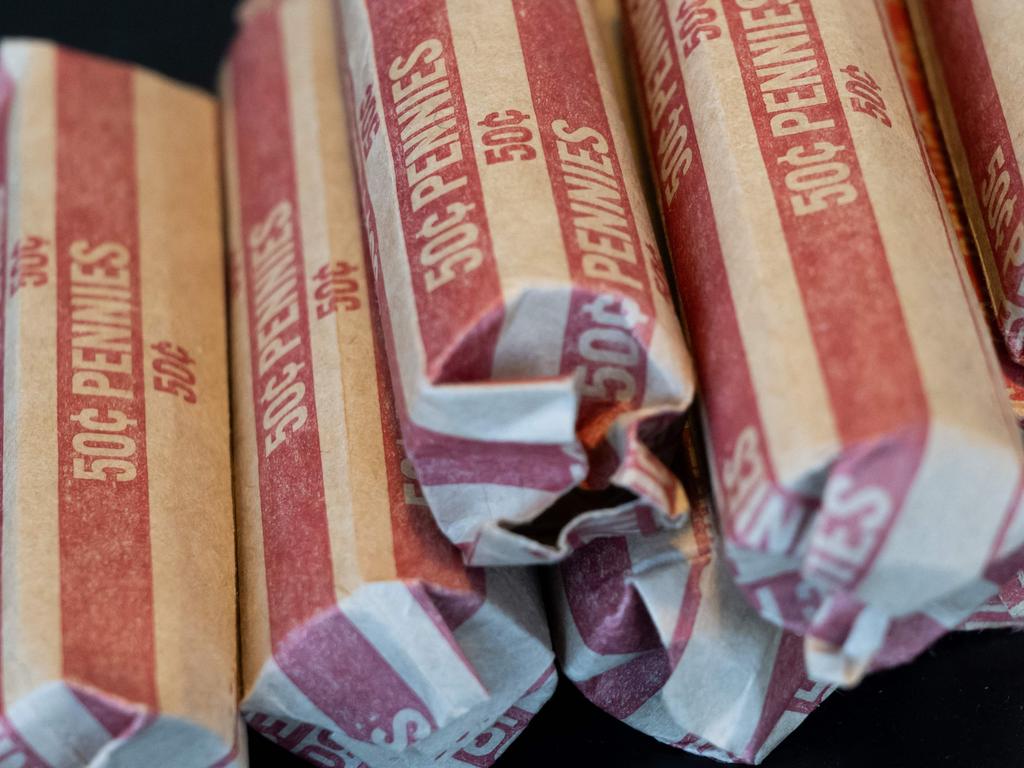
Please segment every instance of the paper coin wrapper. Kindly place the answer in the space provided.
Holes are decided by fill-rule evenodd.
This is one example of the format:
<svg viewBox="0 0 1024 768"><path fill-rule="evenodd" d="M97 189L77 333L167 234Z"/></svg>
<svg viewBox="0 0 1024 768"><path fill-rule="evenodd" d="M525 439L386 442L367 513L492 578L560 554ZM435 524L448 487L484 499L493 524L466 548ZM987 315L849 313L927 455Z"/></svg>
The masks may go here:
<svg viewBox="0 0 1024 768"><path fill-rule="evenodd" d="M680 749L730 762L759 762L834 689L807 679L800 638L761 619L732 582L728 566L716 549L709 510L702 505L691 512L691 523L680 532L600 539L579 550L563 564L553 582L556 647L564 672L594 704L639 730Z"/></svg>
<svg viewBox="0 0 1024 768"><path fill-rule="evenodd" d="M679 474L693 501L688 525L680 531L600 539L581 548L550 574L550 611L556 650L564 672L590 701L627 724L663 742L686 751L728 762L759 763L834 690L833 686L808 679L800 637L760 618L733 581L713 516L705 471L698 456L693 430L686 429L687 458ZM1020 627L1024 622L1005 592L981 604L948 605L892 623L885 644L897 648L907 637L936 639L950 629L971 630Z"/></svg>
<svg viewBox="0 0 1024 768"><path fill-rule="evenodd" d="M991 294L999 328L1012 358L1019 363L1024 361L1024 180L1024 61L1019 50L1024 23L1020 18L1020 4L1011 0L931 0L925 2L911 1L910 7L942 125Z"/></svg>
<svg viewBox="0 0 1024 768"><path fill-rule="evenodd" d="M552 615L556 649L564 672L591 702L635 728L679 749L729 762L759 763L834 690L833 686L808 679L800 637L762 619L733 583L706 505L694 505L689 526L678 532L601 539L584 546L561 565L552 577ZM949 610L918 614L891 626L887 644L895 645L927 632L931 641L952 628L972 630L1021 626L1021 621L998 597L983 605L952 606Z"/></svg>
<svg viewBox="0 0 1024 768"><path fill-rule="evenodd" d="M963 196L959 193L943 137L939 127L940 117L936 114L939 109L946 109L946 120L956 119L948 113L948 101L942 97L943 87L940 81L934 52L930 51L927 35L919 9L909 14L906 0L887 0L890 24L899 52L899 57L920 122L929 157L951 214L958 240L976 293L996 333L1001 335L998 313L993 308L993 299L1001 293L990 293L987 288L982 260L978 255L983 248L979 240L970 239L966 231L964 201L971 193L965 189ZM1009 345L997 344L996 350L1003 376L1005 389L1019 423L1024 424L1024 368L1012 359ZM921 60L923 54L932 62L934 86L930 91L925 72L927 64ZM911 25L911 15L917 15L920 32L916 40ZM961 154L957 161L969 176ZM917 43L921 43L924 50L920 52ZM947 130L956 131L952 123Z"/></svg>
<svg viewBox="0 0 1024 768"><path fill-rule="evenodd" d="M244 716L257 731L317 764L352 766L490 766L550 695L556 683L536 574L530 569L486 571L464 567L458 550L437 530L400 437L364 248L358 183L346 126L343 71L337 54L334 15L330 0L295 0L270 6L249 5L223 77L225 136L232 238L236 477L239 506Z"/></svg>
<svg viewBox="0 0 1024 768"><path fill-rule="evenodd" d="M678 418L692 398L692 374L589 0L386 0L338 2L352 86L357 144L365 159L368 201L380 243L375 275L405 445L441 528L472 564L516 564L555 560L594 535L681 524L687 501L666 468L662 445L677 446Z"/></svg>
<svg viewBox="0 0 1024 768"><path fill-rule="evenodd" d="M566 674L593 703L635 728L677 748L731 762L759 762L834 689L808 679L799 637L763 621L733 585L709 511L709 493L694 449L681 475L693 501L690 525L679 533L604 539L586 545L562 564L552 579L552 618L557 651ZM963 630L1020 627L1024 618L1024 592L1019 575L992 574L993 581L1005 582L1001 593L979 606L973 599L937 606L892 623L883 646L898 650L908 642L917 648L953 628ZM937 180L952 200L953 184L945 165L902 1L887 2L888 24L929 152L933 157ZM696 442L688 431L688 446ZM891 663L883 656L876 663Z"/></svg>
<svg viewBox="0 0 1024 768"><path fill-rule="evenodd" d="M677 278L703 389L712 468L725 548L740 587L762 616L802 636L809 675L825 683L853 684L870 668L908 660L934 639L934 632L907 623L914 614L960 615L992 596L1024 544L1024 516L1020 515L1021 448L986 329L972 297L941 195L918 134L885 24L885 3L733 0L698 3L627 0L624 5L645 104L648 137Z"/></svg>
<svg viewBox="0 0 1024 768"><path fill-rule="evenodd" d="M0 276L3 353L2 439L3 537L0 761L7 765L61 768L121 766L240 766L246 764L237 706L234 540L230 472L226 342L216 108L211 98L142 70L39 42L13 40L0 45L0 237L4 256Z"/></svg>
<svg viewBox="0 0 1024 768"><path fill-rule="evenodd" d="M957 243L979 303L984 307L988 320L994 325L997 317L991 306L991 298L985 289L983 271L976 251L966 232L964 211L939 126L939 119L928 86L925 70L911 24L911 15L905 0L886 0L888 26L895 44L899 62L933 171L950 215ZM1010 613L1012 622L1024 621L1024 571L1019 570L1020 563L1018 558L1006 558L1000 567L992 570L988 577L1001 585L999 596L995 601ZM1024 426L1024 369L1010 358L1008 347L999 343L996 350L1004 388L1019 425Z"/></svg>

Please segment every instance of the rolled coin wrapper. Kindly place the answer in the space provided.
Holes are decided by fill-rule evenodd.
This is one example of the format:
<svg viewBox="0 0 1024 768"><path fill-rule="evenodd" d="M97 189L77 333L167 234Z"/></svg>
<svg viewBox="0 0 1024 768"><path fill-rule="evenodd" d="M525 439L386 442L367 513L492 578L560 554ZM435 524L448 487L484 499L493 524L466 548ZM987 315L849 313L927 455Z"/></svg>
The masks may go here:
<svg viewBox="0 0 1024 768"><path fill-rule="evenodd" d="M899 55L899 61L911 95L931 163L951 216L957 239L975 291L995 334L1000 337L997 312L993 309L993 295L988 291L979 251L967 230L965 207L951 166L946 143L941 132L935 103L927 81L919 47L915 40L906 0L887 0L888 19ZM1007 344L998 343L996 350L1003 376L1005 389L1018 423L1024 425L1024 368L1014 361Z"/></svg>
<svg viewBox="0 0 1024 768"><path fill-rule="evenodd" d="M698 454L699 438L691 423L685 432L685 450L675 468L693 502L689 523L681 532L599 539L576 552L551 575L553 633L564 672L591 702L633 727L661 741L693 753L731 762L759 762L831 692L833 688L807 679L799 637L762 620L734 585L715 538L706 471ZM593 0L616 80L624 112L629 110L627 67L622 48L621 7L617 0ZM997 621L1003 616L989 614L978 619Z"/></svg>
<svg viewBox="0 0 1024 768"><path fill-rule="evenodd" d="M491 765L555 688L553 660L535 572L528 570L485 571L465 568L457 550L437 529L399 435L364 248L357 166L350 151L332 6L328 0L290 0L276 4L249 5L223 75L224 121L232 244L236 468L242 584L243 715L257 731L316 763L348 766ZM366 230L373 234L372 208Z"/></svg>
<svg viewBox="0 0 1024 768"><path fill-rule="evenodd" d="M727 762L759 763L834 690L833 686L808 679L800 637L762 619L737 589L721 554L707 505L692 510L690 525L679 532L601 539L586 545L564 562L552 576L551 607L556 649L563 671L590 701L627 724L671 746ZM982 606L953 606L951 610L919 614L892 625L885 645L894 649L925 634L932 640L950 629L973 630L1021 627L1021 612L995 596Z"/></svg>
<svg viewBox="0 0 1024 768"><path fill-rule="evenodd" d="M711 461L725 547L738 583L762 616L803 636L809 676L827 683L854 684L868 669L909 659L995 592L1007 570L1016 571L1024 530L1020 509L1021 448L983 321L971 296L958 250L899 75L882 3L713 1L694 6L655 0L626 0L624 5L645 105L649 142L679 287L703 388ZM922 613L942 620L920 628L911 619Z"/></svg>
<svg viewBox="0 0 1024 768"><path fill-rule="evenodd" d="M915 37L906 0L887 0L888 21L897 49L898 57L918 119L931 163L945 200L973 287L995 334L1000 335L997 314L993 307L993 295L988 290L978 248L968 232L965 208L950 161L947 146L940 129L936 103L927 80L919 42L928 42L920 37ZM1005 389L1018 422L1024 424L1024 369L1014 361L1006 344L998 343L996 350L1003 376Z"/></svg>
<svg viewBox="0 0 1024 768"><path fill-rule="evenodd" d="M987 280L999 328L1011 358L1019 364L1024 361L1024 183L1024 63L1020 54L1020 41L1024 28L1019 5L1011 0L931 0L909 4L946 139Z"/></svg>
<svg viewBox="0 0 1024 768"><path fill-rule="evenodd" d="M0 44L0 243L4 243L0 290L3 345L3 425L2 734L0 761L17 766L68 768L139 765L244 766L237 712L234 538L230 472L226 342L216 109L212 98L136 68L39 42L15 40Z"/></svg>
<svg viewBox="0 0 1024 768"><path fill-rule="evenodd" d="M684 750L730 762L758 763L834 689L807 679L800 638L761 620L733 584L715 541L700 464L694 459L681 474L694 502L690 526L680 533L601 540L587 545L561 565L552 587L552 613L557 650L565 673L591 701L638 730ZM933 639L962 619L958 629L973 630L1020 627L1022 619L1019 603L1024 597L1018 580L1011 580L999 595L977 608L968 603L946 613L920 614L892 625L887 644L898 647L907 631L918 644L923 631ZM935 172L955 216L955 185L943 165L942 150L901 0L887 2L889 24ZM613 26L615 9L596 3L609 14L601 17Z"/></svg>
<svg viewBox="0 0 1024 768"><path fill-rule="evenodd" d="M1002 287L989 292L985 279L986 273L998 281L999 275L1015 268L1012 262L1000 273L996 257L1010 255L1008 246L1004 253L992 248L985 222L985 214L979 207L977 192L970 189L972 182L970 162L958 128L957 115L952 111L953 99L944 82L945 67L934 38L928 30L930 16L940 19L948 18L948 14L965 14L968 32L973 35L970 18L974 13L973 8L957 10L951 5L926 12L917 3L909 15L907 3L892 0L889 6L895 34L906 39L901 50L920 49L924 63L914 54L913 72L908 70L908 79L912 79L916 103L927 102L929 109L939 113L938 118L931 111L927 114L925 136L937 175L953 211L962 249L971 266L972 281L996 328L1007 334L1008 343L999 345L997 350L1007 392L1019 423L1024 423L1024 370L1013 358L1010 339L1019 333L1012 321L1014 300L1006 302L1004 312L996 312L993 304L1007 293ZM962 197L958 193L946 153L947 149L953 157L964 187ZM971 212L975 237L969 242L964 231L965 208ZM913 34L907 27L907 17L916 19L918 46L914 46ZM999 173L1008 190L1012 168ZM1001 103L991 102L990 110L1002 110ZM931 93L924 70L930 71ZM1016 197L1013 201L1006 210L1016 210ZM975 76L981 77L975 56ZM943 123L944 142L937 125ZM995 131L988 131L988 137L995 137ZM983 99L980 93L969 98ZM909 61L908 56L901 56L901 61ZM987 119L994 122L992 114ZM972 123L972 130L979 128Z"/></svg>
<svg viewBox="0 0 1024 768"><path fill-rule="evenodd" d="M735 586L715 533L708 496L693 495L703 502L693 504L688 525L682 531L599 539L576 552L552 574L552 613L556 648L564 672L594 704L635 728L678 748L730 762L759 762L831 692L833 687L808 680L804 665L801 638L762 619ZM696 461L686 474L688 490L700 486Z"/></svg>
<svg viewBox="0 0 1024 768"><path fill-rule="evenodd" d="M986 318L994 327L996 319L989 294L985 291L984 278L977 250L968 236L965 224L965 213L940 130L935 104L930 93L922 61L905 0L886 0L887 24L895 46L900 67L934 174L949 212L955 238L978 300L985 310ZM1009 558L988 576L1001 584L999 599L1014 622L1024 620L1024 572L1015 567L1021 564L1014 558ZM1007 347L999 343L996 350L1004 388L1019 425L1024 426L1024 369L1010 359ZM993 611L990 606L984 610L990 615Z"/></svg>
<svg viewBox="0 0 1024 768"><path fill-rule="evenodd" d="M366 201L375 218L380 249L375 274L403 434L423 489L441 528L471 563L533 563L557 559L591 536L682 523L687 501L664 464L663 445L678 445L678 418L692 399L693 379L589 0L499 0L482 4L472 0L338 2L352 86L357 143L366 161Z"/></svg>
<svg viewBox="0 0 1024 768"><path fill-rule="evenodd" d="M759 763L834 690L833 686L808 679L800 637L769 623L757 614L734 584L715 531L705 473L697 454L693 432L686 430L689 460L680 465L680 475L693 500L689 525L680 532L601 539L581 548L551 573L550 611L556 650L564 673L593 703L629 725L671 746L727 762ZM1021 627L1021 612L1004 591L983 604L952 604L893 623L885 645L893 650L926 634L933 639L951 629L972 630Z"/></svg>

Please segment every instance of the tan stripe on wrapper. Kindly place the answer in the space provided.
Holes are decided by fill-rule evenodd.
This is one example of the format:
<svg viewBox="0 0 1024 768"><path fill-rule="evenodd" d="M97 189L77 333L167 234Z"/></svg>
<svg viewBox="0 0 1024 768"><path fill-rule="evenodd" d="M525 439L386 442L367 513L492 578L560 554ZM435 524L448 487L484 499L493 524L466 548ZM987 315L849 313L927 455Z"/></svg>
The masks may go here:
<svg viewBox="0 0 1024 768"><path fill-rule="evenodd" d="M613 85L617 103L624 120L624 126L642 184L654 228L660 232L660 215L657 208L657 195L649 165L642 131L643 127L631 71L625 48L626 43L621 6L619 0L584 0L591 3L600 38L601 45Z"/></svg>
<svg viewBox="0 0 1024 768"><path fill-rule="evenodd" d="M729 116L748 112L742 76L729 45L705 45L686 60L682 41L674 42L679 61L685 61L685 78L695 125L695 139L707 166L716 158L727 158L732 167L728 173L708 173L707 181L733 298L743 342L765 428L767 446L783 486L798 489L808 467L823 466L839 443L813 342L806 328L800 290L789 260L757 258L750 254L785 254L786 241L776 215L776 206L760 153L756 151L757 137L751 121L731 120ZM683 0L667 0L669 18L675 19L683 12ZM772 286L771 307L761 305L766 285ZM696 108L700 98L712 99L721 107ZM708 5L722 19L721 0L713 0Z"/></svg>
<svg viewBox="0 0 1024 768"><path fill-rule="evenodd" d="M627 115L631 114L630 105L630 91L629 72L623 49L623 34L621 8L618 0L588 0L592 4L594 15L599 27L602 43L607 56L610 71L622 112ZM638 136L634 123L631 119L628 126L631 134L631 141L635 141ZM643 156L642 146L634 145L635 154L639 158Z"/></svg>
<svg viewBox="0 0 1024 768"><path fill-rule="evenodd" d="M158 691L163 712L207 724L228 744L234 739L235 660L234 541L230 471L224 301L216 110L210 99L142 72L134 76L139 204L140 266L145 344L147 445L150 468L150 514ZM182 349L195 363L181 365L173 360Z"/></svg>
<svg viewBox="0 0 1024 768"><path fill-rule="evenodd" d="M240 613L244 618L240 623L243 696L249 692L250 683L256 680L262 667L271 656L268 601L263 549L263 531L259 511L261 507L257 464L253 461L235 461L234 466ZM238 386L237 382L247 382L251 369L250 346L247 342L248 315L247 294L242 285L244 281L243 251L244 245L238 216L228 215L227 230L231 272L230 289L231 324L233 335L231 350L234 385L232 404L232 447L234 456L256 456L255 421L251 386ZM229 211L237 211L239 207L236 136L231 69L224 67L221 83L226 198Z"/></svg>
<svg viewBox="0 0 1024 768"><path fill-rule="evenodd" d="M328 3L290 3L282 7L281 18L290 88L295 161L308 292L310 346L318 374L314 378L321 445L332 449L323 451L323 474L327 506L333 513L327 516L336 588L341 599L363 582L396 578L390 525L381 524L390 517L389 499L380 490L387 487L376 381L365 368L365 361L373 357L373 337L347 320L349 299L342 299L334 312L326 312L323 287L328 282L316 273L341 269L358 287L346 295L367 307L367 289L355 179L351 165L346 118L339 95L342 87L334 53L334 23Z"/></svg>
<svg viewBox="0 0 1024 768"><path fill-rule="evenodd" d="M485 155L476 161L485 200L496 266L507 296L530 286L523 275L534 275L555 284L569 281L569 272L562 245L560 225L539 140L534 135L528 142L533 157L513 162L488 162ZM448 20L461 75L462 92L475 145L483 146L483 136L496 122L516 113L534 115L530 86L524 67L513 5L507 2L482 4L472 0L447 0ZM530 313L508 314L495 358L494 376L515 375L521 360L503 360L501 349L523 343L524 336L534 338L536 359L549 363L548 376L559 375L558 360L563 340L568 298L551 295L545 307L533 306ZM499 73L489 64L498 51L503 51L503 67ZM538 334L538 311L544 311L546 333ZM528 232L521 231L524 219L532 222Z"/></svg>
<svg viewBox="0 0 1024 768"><path fill-rule="evenodd" d="M5 375L4 474L2 638L4 702L13 702L48 681L60 679L61 669L58 526L58 507L52 484L58 468L53 443L37 439L42 435L56 435L56 387L55 382L56 290L53 275L53 246L55 241L56 127L55 101L51 98L17 98L12 111L8 148L8 175L11 181L7 254L18 244L38 240L43 244L36 252L46 255L45 285L26 286L9 299ZM11 45L4 49L3 67L17 75L24 91L45 94L54 93L55 59L52 47ZM33 472L16 472L18 466L35 468Z"/></svg>

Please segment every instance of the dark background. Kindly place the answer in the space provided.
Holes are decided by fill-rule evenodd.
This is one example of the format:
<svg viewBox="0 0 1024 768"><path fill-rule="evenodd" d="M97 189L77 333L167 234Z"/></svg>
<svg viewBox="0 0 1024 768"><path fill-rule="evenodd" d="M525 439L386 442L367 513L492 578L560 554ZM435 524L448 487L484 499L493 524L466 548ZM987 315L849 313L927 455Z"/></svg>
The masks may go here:
<svg viewBox="0 0 1024 768"><path fill-rule="evenodd" d="M1024 637L1003 631L949 636L908 667L872 676L856 690L834 694L762 764L770 768L901 768L932 767L1013 768L1024 765ZM219 62L232 32L232 0L0 0L0 36L27 35L52 38L66 44L137 62L202 87L212 87ZM619 768L710 767L715 764L660 744L601 713L563 680L555 696L501 759L496 768L542 768L553 764ZM252 768L298 768L302 764L260 737L251 738Z"/></svg>

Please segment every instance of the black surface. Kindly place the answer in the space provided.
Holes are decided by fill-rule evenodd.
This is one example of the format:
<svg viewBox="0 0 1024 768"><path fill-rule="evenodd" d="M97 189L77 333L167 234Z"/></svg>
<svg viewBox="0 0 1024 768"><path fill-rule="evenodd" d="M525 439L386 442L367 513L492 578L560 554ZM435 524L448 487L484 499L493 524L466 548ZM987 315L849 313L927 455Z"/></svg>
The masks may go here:
<svg viewBox="0 0 1024 768"><path fill-rule="evenodd" d="M69 45L142 64L177 78L203 87L212 88L220 61L233 30L232 15L235 0L0 0L0 35L44 37Z"/></svg>
<svg viewBox="0 0 1024 768"><path fill-rule="evenodd" d="M1003 630L949 635L911 665L874 675L855 690L836 692L762 763L763 768L1014 768L1024 765L1024 635ZM549 766L588 766L598 768L712 768L719 763L677 751L642 735L590 705L571 685L563 680L554 697L498 762L495 768L537 768ZM259 738L253 738L252 768L302 768L305 764Z"/></svg>
<svg viewBox="0 0 1024 768"><path fill-rule="evenodd" d="M949 636L910 666L871 677L855 691L836 693L763 763L768 768L912 768L937 766L959 768L1016 768L1024 765L1024 636L1005 631ZM231 33L232 0L0 0L0 36L27 35L53 38L78 47L142 63L170 75L208 88L214 81L217 65ZM497 768L538 768L555 765L630 768L710 766L714 763L658 744L592 707L564 681L554 698L500 760ZM300 768L303 764L257 736L251 740L252 768Z"/></svg>
<svg viewBox="0 0 1024 768"><path fill-rule="evenodd" d="M1024 637L1004 631L948 637L911 666L876 675L855 690L835 693L761 764L767 768L915 768L919 766L1024 766L1024 643ZM714 761L686 755L642 737L588 704L569 684L563 684L555 698L503 757L512 766L570 764L575 756L581 765L641 768L712 768Z"/></svg>

